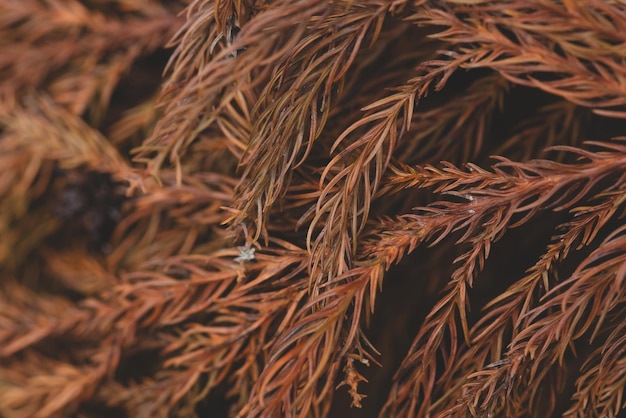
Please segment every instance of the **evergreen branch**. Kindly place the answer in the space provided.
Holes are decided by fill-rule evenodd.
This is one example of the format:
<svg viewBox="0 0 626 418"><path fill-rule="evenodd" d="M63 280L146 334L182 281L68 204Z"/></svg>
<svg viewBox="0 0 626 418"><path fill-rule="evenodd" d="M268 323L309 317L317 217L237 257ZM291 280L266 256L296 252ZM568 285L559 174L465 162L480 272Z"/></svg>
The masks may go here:
<svg viewBox="0 0 626 418"><path fill-rule="evenodd" d="M412 19L418 24L448 27L435 36L452 44L461 51L479 52L479 58L465 64L465 68L491 68L499 72L513 83L536 87L607 116L624 118L626 114L621 109L626 105L625 72L620 62L624 59L624 52L614 47L615 43L623 42L623 33L626 28L626 11L621 4L602 3L594 1L546 3L521 0L506 1L506 13L502 2L482 1L478 4L460 5L455 1L450 1L440 9L418 9Z"/></svg>
<svg viewBox="0 0 626 418"><path fill-rule="evenodd" d="M66 362L55 360L46 355L30 350L19 360L14 359L9 362L5 360L0 361L0 411L6 416L18 418L41 418L57 416L71 416L78 410L76 399L88 399L105 376L106 370L102 363L106 355L106 351L95 356L79 365L72 365Z"/></svg>
<svg viewBox="0 0 626 418"><path fill-rule="evenodd" d="M576 208L572 210L577 218L557 228L566 231L554 237L546 252L529 271L527 275L513 284L508 290L492 301L483 309L487 311L471 330L471 343L454 364L448 374L445 385L448 390L446 394L440 398L438 409L450 413L457 411L462 414L469 406L456 401L463 398L462 387L453 387L453 383L462 376L466 379L476 370L481 370L491 364L504 365L510 361L503 352L509 341L528 325L525 319L529 310L536 306L547 291L551 289L556 281L556 266L566 258L571 249L579 249L590 244L598 233L614 215L624 202L624 194L619 192L598 195L601 201L593 206Z"/></svg>
<svg viewBox="0 0 626 418"><path fill-rule="evenodd" d="M115 148L101 135L94 129L74 115L53 103L48 97L27 97L23 106L14 107L4 104L0 107L0 123L4 129L2 147L7 150L21 149L26 148L31 156L59 161L64 168L71 168L87 165L97 170L114 172L118 178L128 180L138 177L128 165Z"/></svg>
<svg viewBox="0 0 626 418"><path fill-rule="evenodd" d="M90 104L101 114L107 106L114 89L122 74L129 69L136 59L163 46L172 35L178 26L175 7L170 8L154 2L148 7L142 7L141 2L121 8L121 17L115 18L88 9L78 1L48 2L37 0L27 0L19 2L1 2L0 8L0 73L4 75L0 84L0 96L3 101L13 102L23 95L42 88L46 89L56 102L64 105L75 114L82 114Z"/></svg>
<svg viewBox="0 0 626 418"><path fill-rule="evenodd" d="M237 416L242 417L322 417L345 414L335 391L344 389L360 412L345 413L346 417L380 412L383 417L554 416L618 415L624 407L624 361L626 146L622 138L626 117L626 6L618 0L333 0L67 0L0 1L0 417L118 416L151 417ZM371 362L383 367L362 373ZM490 153L496 162L483 165Z"/></svg>
<svg viewBox="0 0 626 418"><path fill-rule="evenodd" d="M513 338L506 355L511 361L496 370L471 376L475 381L468 385L466 396L473 401L473 405L498 410L502 408L502 399L506 396L510 397L513 389L524 387L536 387L535 383L541 380L549 368L558 361L561 365L568 346L591 331L591 339L603 323L608 314L626 300L621 288L624 272L624 242L623 227L610 234L604 242L583 261L569 278L554 288L544 296L545 303L527 312L528 326ZM517 402L523 403L530 394L522 392ZM599 298L592 297L594 291L598 291ZM573 299L580 294L580 300ZM509 382L502 387L502 381Z"/></svg>
<svg viewBox="0 0 626 418"><path fill-rule="evenodd" d="M573 405L563 416L568 417L582 417L592 409L597 416L617 416L624 407L623 394L626 381L624 349L626 342L625 324L622 319L626 313L623 308L614 316L616 324L603 346L595 350L590 356L581 370L581 375L576 382L577 390L572 397Z"/></svg>
<svg viewBox="0 0 626 418"><path fill-rule="evenodd" d="M241 29L256 13L257 9L264 9L264 2L241 0L221 0L216 2L203 0L195 0L186 8L186 21L167 46L177 46L171 57L167 70L170 74L164 85L164 91L167 95L174 86L183 84L200 71L207 63L207 59L230 47Z"/></svg>
<svg viewBox="0 0 626 418"><path fill-rule="evenodd" d="M162 171L163 188L147 181L143 186L142 194L132 201L120 220L111 240L112 248L107 258L107 265L115 271L124 269L135 270L147 260L157 254L164 258L189 252L195 247L195 253L210 252L227 244L228 238L220 226L227 215L222 209L231 202L235 180L229 177L212 173L197 173L192 176L186 176L182 186L176 187L176 173L170 170ZM209 233L216 238L211 248L197 247L201 235Z"/></svg>
<svg viewBox="0 0 626 418"><path fill-rule="evenodd" d="M427 208L424 215L414 215L404 218L423 231L419 234L413 233L416 237L434 235L435 231L429 229L433 218L445 226L434 241L437 242L452 231L465 230L457 243L466 242L473 245L471 250L456 261L463 260L465 264L455 271L446 294L432 310L401 369L418 375L409 377L396 376L397 398L389 401L387 405L401 406L399 399L411 393L421 393L424 397L422 402L413 399L405 412L422 416L429 404L434 382L431 377L436 369L435 354L443 339L442 330L448 330L452 343L443 357L452 365L456 346L456 312L459 313L464 333L469 341L465 316L465 286L472 283L472 272L476 270L476 263L481 267L492 243L501 237L507 228L519 225L534 211L541 209L563 210L583 198L593 184L611 173L615 173L623 162L611 167L603 175L597 172L584 174L572 171L573 178L567 179L561 175L568 171L563 164L535 160L527 164L517 163L511 165L516 171L510 176L503 170L509 163L505 161L497 164L494 174L473 166L470 173L475 173L470 182L463 179L464 173L448 165L442 170L428 167L402 179L402 183L417 187L430 187L442 192L464 197L468 200L468 204L444 202L436 203ZM417 245L415 236L408 240L405 232L390 234L385 231L381 241L389 240L393 241L391 253L378 256L388 262L398 258L399 249ZM567 206L558 206L562 199L549 203L550 195L566 192ZM550 181L549 171L556 169L552 164L559 166L559 181ZM602 153L582 153L592 160L607 157ZM410 389L406 382L417 382L412 385L424 385L421 390ZM547 189L534 181L549 181L550 185ZM408 230L406 224L392 228L397 231ZM523 214L520 221L513 221L513 214ZM523 183L529 181L534 184L528 190ZM619 188L622 183L623 179L617 181L613 188ZM623 154L617 153L612 156L622 160ZM568 166L572 168L586 165L582 163ZM377 243L376 248L387 248L381 243ZM412 410L418 405L422 405L419 412ZM587 239L596 233L586 232ZM622 145L616 145L616 150L621 150ZM582 186L573 187L582 180ZM579 173L584 178L576 178ZM402 414L397 410L392 413ZM448 373L453 372L450 366ZM521 206L517 202L525 202Z"/></svg>
<svg viewBox="0 0 626 418"><path fill-rule="evenodd" d="M278 67L261 94L253 112L252 134L248 148L241 162L244 167L234 206L239 210L231 222L236 225L252 217L256 218L257 237L263 231L267 213L272 204L284 193L285 183L289 182L292 169L302 164L311 150L314 142L321 134L336 96L340 96L344 77L368 35L370 44L375 42L389 6L379 6L375 8L363 7L332 10L327 20L315 22L315 36L324 36L324 42L314 42L315 38L309 34L294 46L285 63ZM267 182L250 182L251 178L267 177ZM282 154L276 154L275 149L282 149Z"/></svg>
<svg viewBox="0 0 626 418"><path fill-rule="evenodd" d="M621 284L624 277L624 247L624 228L619 228L611 234L580 264L572 275L545 295L543 304L527 312L528 325L513 341L509 351L514 354L518 353L539 358L544 357L546 347L553 343L557 345L548 358L551 362L561 360L567 349L569 342L579 338L589 330L593 331L591 339L600 327L607 314L625 300ZM543 327L553 321L558 321L559 326L552 329ZM520 342L528 339L528 345L521 350ZM552 313L554 307L561 307L561 312ZM563 336L569 337L567 343ZM592 296L595 290L597 297ZM590 327L595 323L595 328Z"/></svg>
<svg viewBox="0 0 626 418"><path fill-rule="evenodd" d="M289 327L279 334L278 338L271 347L269 361L252 390L250 407L241 411L240 416L251 416L270 417L281 411L288 411L289 415L300 416L305 415L309 411L323 411L323 405L327 405L334 388L335 378L342 360L353 345L358 334L359 320L369 276L360 270L352 271L349 277L341 277L342 283L333 285L330 289L311 299L295 313ZM346 314L353 305L354 312L350 318ZM349 329L345 329L344 323L349 321Z"/></svg>
<svg viewBox="0 0 626 418"><path fill-rule="evenodd" d="M168 156L179 172L179 182L181 181L180 158L197 135L215 123L223 109L238 95L252 90L270 79L273 66L285 61L299 42L304 40L307 25L315 15L324 15L329 7L326 2L305 0L294 2L285 0L277 2L270 8L262 10L247 22L229 46L219 51L207 62L198 63L198 70L189 75L185 73L178 75L176 68L172 69L174 79L181 76L185 81L184 86L167 93L162 97L163 116L158 122L153 133L138 150L137 161L149 163L149 172L156 176ZM215 15L215 9L209 5L202 5L206 10L194 17L193 27L211 26ZM181 62L187 64L187 57L196 50L191 39L179 46ZM212 36L219 37L219 31Z"/></svg>
<svg viewBox="0 0 626 418"><path fill-rule="evenodd" d="M177 394L164 398L156 392L150 408L133 406L134 402L147 399L147 394L137 399L119 399L140 416L151 416L162 406L171 409L191 390L195 382L204 375L200 370L211 370L211 388L224 380L231 364L249 356L248 347L251 339L260 339L255 345L259 351L273 336L269 327L286 328L295 308L306 294L306 281L296 281L287 287L290 281L306 268L306 255L295 253L290 257L285 251L277 251L275 256L258 254L254 263L244 269L227 258L234 258L236 250L222 252L213 257L201 256L173 257L165 262L145 266L145 271L137 271L124 274L111 293L104 292L97 299L112 301L116 309L105 312L106 306L96 300L86 300L82 311L66 316L66 312L43 310L60 306L57 300L41 301L42 305L28 315L27 329L23 326L19 327L20 317L11 317L10 312L3 314L4 322L9 321L7 328L14 331L2 355L6 356L59 333L66 338L72 335L82 338L99 338L100 332L121 343L122 354L139 344L137 337L145 329L163 330L201 316L214 316L209 325L202 327L193 324L179 328L180 333L161 349L172 355L164 361L163 371L171 387L178 387ZM127 326L115 329L109 321L123 321ZM148 393L153 384L148 378L143 386ZM99 317L97 330L90 325L94 317ZM14 306L12 312L27 313L25 309ZM90 315L86 313L91 309L98 309ZM193 374L193 381L189 381L189 373ZM258 291L263 287L267 287L263 293Z"/></svg>
<svg viewBox="0 0 626 418"><path fill-rule="evenodd" d="M375 194L398 141L409 127L412 119L415 99L425 95L432 85L442 88L448 78L467 57L452 61L434 61L424 64L421 68L425 75L414 78L407 85L397 89L397 93L376 102L365 108L367 115L344 131L333 146L333 150L341 145L345 146L327 165L322 173L320 183L324 188L317 202L315 215L310 224L307 236L307 245L311 250L312 288L322 283L325 277L331 278L342 274L350 267L353 254L357 251L356 244L357 235L362 230L369 215L371 195ZM366 132L349 145L342 145L354 134L362 131ZM313 241L314 230L323 220L325 223ZM339 171L328 182L326 180L336 167Z"/></svg>
<svg viewBox="0 0 626 418"><path fill-rule="evenodd" d="M4 359L24 349L34 345L48 338L60 335L71 335L84 338L89 336L101 339L105 334L104 329L90 324L96 315L72 305L66 298L51 296L41 297L28 289L6 279L8 283L3 285L5 293L13 295L9 301L5 294L0 295L3 299L0 308L0 317L3 324L2 328L0 358ZM98 312L104 316L106 312ZM57 321L50 321L54 317Z"/></svg>

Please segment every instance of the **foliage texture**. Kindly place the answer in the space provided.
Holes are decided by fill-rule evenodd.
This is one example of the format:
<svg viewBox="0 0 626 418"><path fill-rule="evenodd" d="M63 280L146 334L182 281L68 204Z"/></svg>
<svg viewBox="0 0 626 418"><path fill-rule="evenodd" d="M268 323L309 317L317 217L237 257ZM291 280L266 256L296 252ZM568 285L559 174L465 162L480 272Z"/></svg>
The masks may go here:
<svg viewBox="0 0 626 418"><path fill-rule="evenodd" d="M611 0L0 0L0 416L8 418L47 417L326 417L616 417L626 406L626 121L626 2Z"/></svg>

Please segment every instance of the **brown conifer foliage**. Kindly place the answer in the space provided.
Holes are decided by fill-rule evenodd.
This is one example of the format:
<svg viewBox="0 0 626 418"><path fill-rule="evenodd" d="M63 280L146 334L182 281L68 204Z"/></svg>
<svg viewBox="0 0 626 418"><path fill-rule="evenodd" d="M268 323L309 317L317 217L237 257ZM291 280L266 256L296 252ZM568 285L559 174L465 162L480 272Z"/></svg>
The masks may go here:
<svg viewBox="0 0 626 418"><path fill-rule="evenodd" d="M49 417L495 417L617 417L626 405L626 3L620 0L0 0L0 416L8 418Z"/></svg>

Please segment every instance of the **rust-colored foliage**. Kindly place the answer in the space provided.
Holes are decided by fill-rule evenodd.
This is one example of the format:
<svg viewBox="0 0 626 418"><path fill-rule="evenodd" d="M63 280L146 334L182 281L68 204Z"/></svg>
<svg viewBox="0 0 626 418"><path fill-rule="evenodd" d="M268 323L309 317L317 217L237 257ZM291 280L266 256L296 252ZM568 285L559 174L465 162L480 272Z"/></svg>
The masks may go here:
<svg viewBox="0 0 626 418"><path fill-rule="evenodd" d="M620 0L171 0L0 0L0 416L7 418L54 417L350 417L616 417L626 406L626 141L626 3Z"/></svg>

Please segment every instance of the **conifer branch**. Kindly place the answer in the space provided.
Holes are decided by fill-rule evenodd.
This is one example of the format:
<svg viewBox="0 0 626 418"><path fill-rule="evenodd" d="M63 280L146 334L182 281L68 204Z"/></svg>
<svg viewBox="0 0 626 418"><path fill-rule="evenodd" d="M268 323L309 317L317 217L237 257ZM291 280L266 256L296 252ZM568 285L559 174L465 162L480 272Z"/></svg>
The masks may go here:
<svg viewBox="0 0 626 418"><path fill-rule="evenodd" d="M592 353L582 369L583 374L579 378L577 382L577 392L572 396L573 406L563 415L567 417L582 417L583 411L592 410L599 416L617 416L624 407L623 397L624 387L626 387L626 376L624 372L624 361L623 348L626 341L626 333L624 329L624 323L621 319L625 313L623 309L613 316L616 325L606 340L604 347L598 348Z"/></svg>
<svg viewBox="0 0 626 418"><path fill-rule="evenodd" d="M179 25L176 15L176 1L169 6L145 0L138 2L119 2L120 18L90 10L78 1L48 2L37 0L27 0L19 2L0 2L0 47L3 52L0 58L0 71L4 76L4 81L0 83L0 98L13 102L21 96L43 88L59 103L64 105L75 114L81 114L90 106L100 121L116 85L123 74L130 69L135 60L162 47L173 34Z"/></svg>
<svg viewBox="0 0 626 418"><path fill-rule="evenodd" d="M506 2L506 12L502 13L504 5L500 2L489 1L469 2L443 1L442 9L429 8L419 9L412 18L418 24L448 27L435 36L454 45L457 51L480 51L477 59L465 64L465 68L492 68L514 83L535 87L560 96L574 103L591 108L599 114L622 118L626 117L623 108L626 104L625 73L623 67L619 64L624 57L623 52L612 47L622 42L626 18L626 11L621 4L606 2L559 2L555 4L530 1L511 0ZM555 80L549 80L545 75L552 75ZM597 54L598 50L605 51L602 55Z"/></svg>
<svg viewBox="0 0 626 418"><path fill-rule="evenodd" d="M626 6L616 0L362 0L180 0L165 2L158 0L0 0L0 416L13 417L276 417L381 416L388 417L557 417L618 416L624 408L624 324L626 123Z"/></svg>

